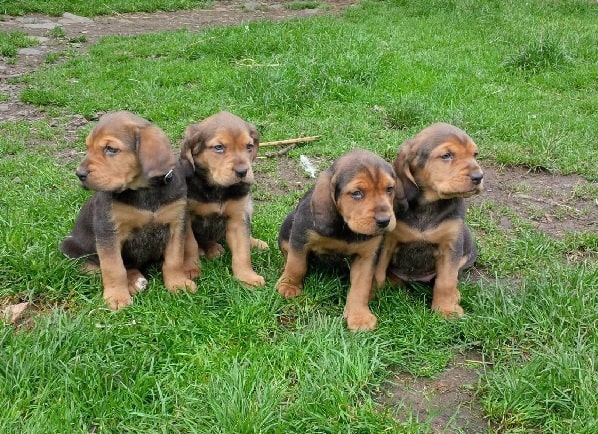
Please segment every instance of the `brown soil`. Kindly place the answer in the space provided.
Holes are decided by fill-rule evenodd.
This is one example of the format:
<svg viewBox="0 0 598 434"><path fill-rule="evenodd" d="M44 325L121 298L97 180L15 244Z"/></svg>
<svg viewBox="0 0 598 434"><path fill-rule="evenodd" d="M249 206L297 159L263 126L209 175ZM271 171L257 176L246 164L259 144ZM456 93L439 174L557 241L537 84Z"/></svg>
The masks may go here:
<svg viewBox="0 0 598 434"><path fill-rule="evenodd" d="M106 35L129 35L185 28L192 32L210 26L231 25L260 19L279 20L340 12L359 0L326 0L320 3L327 6L315 9L293 10L284 8L283 1L268 0L257 2L215 1L213 9L170 12L139 13L97 17L91 20L72 16L52 17L37 15L22 17L5 17L0 23L0 31L23 31L39 39L41 45L22 50L16 62L0 64L0 93L4 100L0 105L0 122L16 120L46 120L51 126L64 129L65 139L72 141L76 139L78 130L85 127L89 121L78 115L71 116L67 123L48 118L42 110L18 101L22 85L10 83L10 78L19 77L40 67L48 54L74 49L82 51ZM598 231L597 207L598 201L587 192L597 186L578 176L563 176L541 172L533 173L523 168L502 167L485 164L486 192L469 200L470 206L484 206L485 202L495 204L492 217L506 232L514 225L512 219L519 218L530 222L539 230L551 236L560 238L567 233ZM481 367L491 366L482 362L478 353L458 357L443 373L434 379L415 378L399 372L376 398L379 403L392 410L401 421L411 413L421 421L429 421L434 432L442 433L463 432L472 433L487 432L489 428L474 392ZM283 156L278 158L277 170L271 175L260 175L257 194L265 199L269 196L288 193L307 188L313 182L299 167L296 161ZM55 27L62 27L65 37L53 37L50 32ZM60 159L79 159L79 155L75 152L71 155L60 155ZM329 162L313 161L319 170Z"/></svg>
<svg viewBox="0 0 598 434"><path fill-rule="evenodd" d="M421 422L428 422L434 433L481 433L490 431L491 425L483 416L483 411L477 399L476 390L482 370L492 366L474 351L464 354L459 354L448 368L433 379L427 378L416 378L406 373L397 373L386 383L376 399L385 406L400 420L405 420L409 418Z"/></svg>

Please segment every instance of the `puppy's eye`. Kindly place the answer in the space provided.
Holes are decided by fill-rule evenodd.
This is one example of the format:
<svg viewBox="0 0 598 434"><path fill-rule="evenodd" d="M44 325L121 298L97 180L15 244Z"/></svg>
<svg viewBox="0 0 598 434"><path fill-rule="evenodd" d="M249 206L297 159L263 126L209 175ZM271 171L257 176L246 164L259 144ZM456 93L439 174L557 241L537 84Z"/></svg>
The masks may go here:
<svg viewBox="0 0 598 434"><path fill-rule="evenodd" d="M111 146L107 145L104 149L104 153L109 156L112 156L117 154L120 150Z"/></svg>
<svg viewBox="0 0 598 434"><path fill-rule="evenodd" d="M254 144L252 143L248 143L247 146L247 150L250 152L252 152L254 148Z"/></svg>
<svg viewBox="0 0 598 434"><path fill-rule="evenodd" d="M445 161L449 161L452 160L453 156L454 155L450 152L446 152L440 156L441 159Z"/></svg>
<svg viewBox="0 0 598 434"><path fill-rule="evenodd" d="M474 158L477 158L479 153L477 150L475 153L474 151Z"/></svg>
<svg viewBox="0 0 598 434"><path fill-rule="evenodd" d="M394 192L394 187L392 186L388 187L387 186L386 192L388 195L392 195Z"/></svg>
<svg viewBox="0 0 598 434"><path fill-rule="evenodd" d="M362 199L364 195L362 191L358 190L351 192L351 197L355 200L360 200Z"/></svg>
<svg viewBox="0 0 598 434"><path fill-rule="evenodd" d="M223 153L225 150L225 146L222 144L218 144L213 147L213 148L216 153Z"/></svg>

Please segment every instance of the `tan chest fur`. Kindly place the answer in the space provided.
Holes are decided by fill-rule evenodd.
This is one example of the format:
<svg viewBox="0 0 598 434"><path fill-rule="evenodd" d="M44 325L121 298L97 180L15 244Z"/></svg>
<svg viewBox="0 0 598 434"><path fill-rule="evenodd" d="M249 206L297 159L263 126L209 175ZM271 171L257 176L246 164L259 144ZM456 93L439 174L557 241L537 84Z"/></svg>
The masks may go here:
<svg viewBox="0 0 598 434"><path fill-rule="evenodd" d="M139 209L131 206L118 203L113 204L112 211L112 215L116 226L117 232L121 238L124 238L133 231L150 224L169 224L176 221L182 221L182 217L186 206L186 200L182 199L164 206L153 212L149 210Z"/></svg>
<svg viewBox="0 0 598 434"><path fill-rule="evenodd" d="M231 200L223 202L206 203L193 200L189 200L188 207L189 212L192 214L205 217L212 215L228 216L243 215L249 210L249 197L245 197L239 200Z"/></svg>
<svg viewBox="0 0 598 434"><path fill-rule="evenodd" d="M373 255L377 250L382 240L382 236L375 236L365 241L357 242L348 242L341 240L327 237L320 235L315 232L310 232L308 235L308 240L307 245L308 249L318 254L336 253L343 254L348 256L352 255L365 256Z"/></svg>
<svg viewBox="0 0 598 434"><path fill-rule="evenodd" d="M410 226L401 221L398 221L396 226L392 233L399 243L407 243L424 242L437 245L449 245L453 243L461 233L463 223L459 220L454 219L445 221L435 227L421 231Z"/></svg>

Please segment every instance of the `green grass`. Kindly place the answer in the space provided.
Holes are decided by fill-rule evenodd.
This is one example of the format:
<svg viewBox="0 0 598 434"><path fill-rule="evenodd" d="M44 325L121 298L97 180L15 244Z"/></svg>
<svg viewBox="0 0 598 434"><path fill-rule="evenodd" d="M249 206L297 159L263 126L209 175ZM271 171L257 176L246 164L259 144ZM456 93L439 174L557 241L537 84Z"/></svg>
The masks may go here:
<svg viewBox="0 0 598 434"><path fill-rule="evenodd" d="M55 16L59 16L66 12L89 17L99 15L111 15L120 13L137 12L173 11L174 10L198 8L206 7L212 3L210 0L133 0L121 1L117 0L95 1L73 0L3 0L0 3L0 12L7 15L18 16L33 13L40 13Z"/></svg>
<svg viewBox="0 0 598 434"><path fill-rule="evenodd" d="M14 32L0 32L0 57L4 57L9 59L13 59L17 57L18 52L19 48L23 48L33 46L38 44L37 41L29 37L23 32L16 31Z"/></svg>
<svg viewBox="0 0 598 434"><path fill-rule="evenodd" d="M318 134L322 139L291 151L288 156L311 155L324 164L357 145L391 158L402 141L433 121L449 121L467 130L480 146L482 164L515 164L598 180L596 170L598 25L597 6L584 1L421 1L366 2L339 17L323 17L279 23L261 22L194 33L175 32L129 38L106 37L88 51L23 79L27 87L21 98L49 112L56 121L0 122L0 301L33 303L30 321L0 328L0 432L268 432L325 433L431 432L430 422L414 418L401 424L372 400L373 393L394 368L420 376L434 376L462 349L478 349L495 363L481 379L479 394L487 416L499 432L595 432L597 427L598 349L598 235L586 231L555 240L539 232L528 222L517 218L502 204L486 202L469 210L468 219L480 248L479 267L490 279L461 284L466 319L449 323L429 311L430 289L421 285L405 290L386 286L370 303L380 322L376 332L350 334L342 322L347 280L321 269L307 276L304 294L295 300L282 300L273 289L284 260L276 247L277 228L305 189L282 184L290 193L278 196L259 183L255 187L254 235L269 242L271 249L253 254L255 268L266 277L267 287L247 291L230 276L230 255L203 263L197 294L168 294L156 268L150 274L150 287L124 311L110 312L104 308L99 277L82 275L57 249L89 192L79 189L73 172L81 157L69 151L83 151L84 128L75 144L64 140L69 115L80 114L92 118L99 112L128 108L162 126L178 148L185 126L221 109L229 110L258 125L263 141ZM274 173L275 160L259 160L255 169L261 177ZM594 201L596 188L575 193ZM499 225L502 214L513 222L508 230Z"/></svg>
<svg viewBox="0 0 598 434"><path fill-rule="evenodd" d="M565 13L555 6L537 10L534 4L527 8L509 3L484 2L467 10L460 1L456 12L439 10L424 17L389 3L369 3L346 14L343 20L331 17L275 24L255 23L245 26L196 33L178 32L129 38L107 37L89 51L89 56L73 58L60 67L34 75L22 99L33 104L57 106L89 116L100 110L125 107L144 114L165 127L173 137L180 137L185 125L224 107L257 121L263 136L275 138L292 136L302 132L323 135L326 140L319 151L332 157L356 144L366 147L375 138L376 147L392 154L398 143L428 123L439 120L449 121L465 129L477 137L484 157L502 164L516 164L568 174L578 173L592 180L598 179L593 162L598 158L598 149L592 142L598 120L595 83L598 77L595 61L598 56L596 29L596 5ZM367 13L383 5L390 10L386 14ZM112 60L102 68L97 66L106 59Z"/></svg>

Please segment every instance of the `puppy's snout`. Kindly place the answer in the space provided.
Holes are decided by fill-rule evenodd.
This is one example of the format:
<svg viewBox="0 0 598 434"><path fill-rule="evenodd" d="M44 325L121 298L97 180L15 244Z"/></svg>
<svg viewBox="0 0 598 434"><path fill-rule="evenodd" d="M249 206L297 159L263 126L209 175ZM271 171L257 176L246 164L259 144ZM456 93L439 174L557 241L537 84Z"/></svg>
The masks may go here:
<svg viewBox="0 0 598 434"><path fill-rule="evenodd" d="M483 178L483 174L482 172L478 172L476 173L472 173L470 176L471 181L474 185L478 185L482 182Z"/></svg>
<svg viewBox="0 0 598 434"><path fill-rule="evenodd" d="M389 225L390 221L390 217L386 215L375 216L375 221L378 228L385 228Z"/></svg>
<svg viewBox="0 0 598 434"><path fill-rule="evenodd" d="M248 169L245 167L238 167L234 168L234 170L235 174L240 178L244 178L247 174L248 173Z"/></svg>
<svg viewBox="0 0 598 434"><path fill-rule="evenodd" d="M88 175L88 171L87 170L79 169L76 171L76 175L82 183L83 182L86 180L86 179Z"/></svg>

